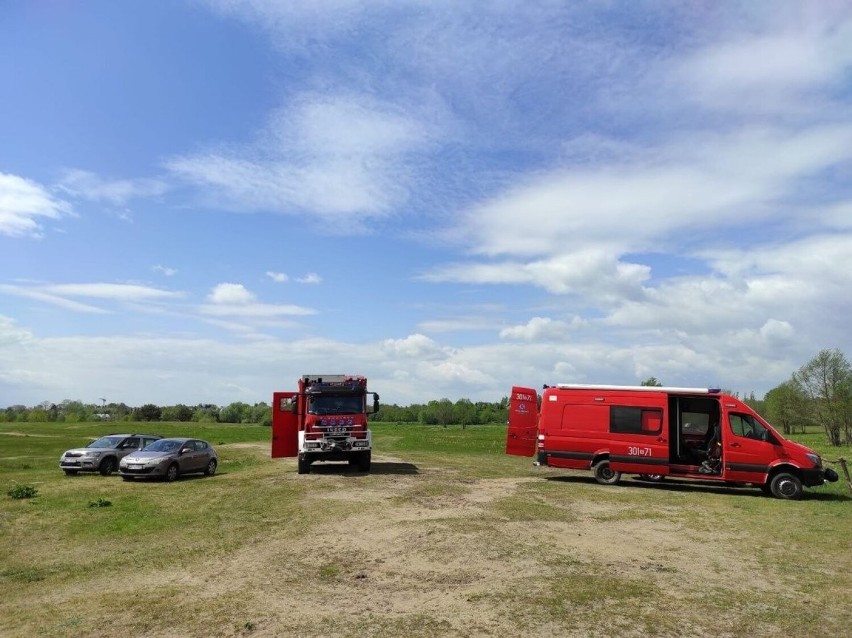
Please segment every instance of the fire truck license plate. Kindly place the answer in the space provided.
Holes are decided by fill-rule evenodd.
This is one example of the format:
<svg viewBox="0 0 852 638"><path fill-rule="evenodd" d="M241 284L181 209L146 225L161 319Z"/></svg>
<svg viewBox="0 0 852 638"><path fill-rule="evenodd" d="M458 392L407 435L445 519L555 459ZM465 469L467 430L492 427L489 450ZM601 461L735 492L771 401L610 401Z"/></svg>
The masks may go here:
<svg viewBox="0 0 852 638"><path fill-rule="evenodd" d="M347 432L347 428L328 428L327 431L328 433L337 434L342 434Z"/></svg>

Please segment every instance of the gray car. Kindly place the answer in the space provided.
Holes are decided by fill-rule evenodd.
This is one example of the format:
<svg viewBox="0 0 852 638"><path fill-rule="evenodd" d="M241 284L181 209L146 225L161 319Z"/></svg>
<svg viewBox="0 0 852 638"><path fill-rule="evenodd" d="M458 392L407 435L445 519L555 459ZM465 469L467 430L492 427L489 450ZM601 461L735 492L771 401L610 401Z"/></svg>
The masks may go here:
<svg viewBox="0 0 852 638"><path fill-rule="evenodd" d="M181 474L202 473L208 476L215 474L218 463L216 451L207 441L189 438L164 438L153 443L141 451L135 452L124 457L119 464L119 472L124 480L128 481L137 478L162 478L168 481L175 481Z"/></svg>
<svg viewBox="0 0 852 638"><path fill-rule="evenodd" d="M124 457L132 452L140 450L162 437L148 434L109 434L95 440L86 447L67 450L60 458L59 467L68 475L75 475L79 472L92 472L97 471L106 477L118 469L119 461Z"/></svg>

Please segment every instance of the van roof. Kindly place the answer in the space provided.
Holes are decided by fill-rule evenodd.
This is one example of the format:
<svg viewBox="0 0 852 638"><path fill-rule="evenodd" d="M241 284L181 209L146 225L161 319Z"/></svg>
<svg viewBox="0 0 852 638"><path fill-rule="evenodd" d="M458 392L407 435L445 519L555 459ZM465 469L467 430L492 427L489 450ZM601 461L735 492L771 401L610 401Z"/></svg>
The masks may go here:
<svg viewBox="0 0 852 638"><path fill-rule="evenodd" d="M716 388L703 388L683 387L661 386L639 386L617 385L583 384L558 384L554 387L561 389L605 390L626 391L653 392L662 392L692 394L720 394L722 389Z"/></svg>

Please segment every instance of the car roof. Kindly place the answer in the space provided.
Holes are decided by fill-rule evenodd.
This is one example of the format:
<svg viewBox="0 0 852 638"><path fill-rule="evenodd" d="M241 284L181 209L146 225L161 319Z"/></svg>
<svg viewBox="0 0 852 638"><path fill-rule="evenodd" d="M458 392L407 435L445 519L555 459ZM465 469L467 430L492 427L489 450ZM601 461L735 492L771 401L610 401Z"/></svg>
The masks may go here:
<svg viewBox="0 0 852 638"><path fill-rule="evenodd" d="M125 437L140 436L159 439L164 437L158 435L142 433L111 433L102 436L118 436Z"/></svg>

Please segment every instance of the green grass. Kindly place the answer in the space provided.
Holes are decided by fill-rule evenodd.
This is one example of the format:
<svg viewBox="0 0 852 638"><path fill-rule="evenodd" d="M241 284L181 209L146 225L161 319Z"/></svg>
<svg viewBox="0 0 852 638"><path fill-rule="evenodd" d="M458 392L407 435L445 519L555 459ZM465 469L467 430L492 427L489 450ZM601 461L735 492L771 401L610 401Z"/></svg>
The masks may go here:
<svg viewBox="0 0 852 638"><path fill-rule="evenodd" d="M269 428L250 425L194 424L2 424L0 431L0 636L73 636L109 632L133 635L447 635L587 635L591 634L775 636L849 634L852 612L846 603L852 582L852 499L841 482L809 490L800 503L770 499L754 489L734 489L696 483L646 484L627 477L617 486L598 486L589 472L556 471L504 454L505 425L447 427L376 423L374 471L366 475L343 470L297 475L294 462L269 459ZM220 451L220 472L213 478L187 477L174 483L131 482L90 473L67 478L58 468L59 454L102 434L128 430L199 437L211 441ZM792 436L830 459L852 456L852 449L828 448L819 434ZM38 489L33 498L15 499L6 495L17 484ZM294 615L289 610L295 600L310 612ZM338 609L357 608L354 616L339 613Z"/></svg>

